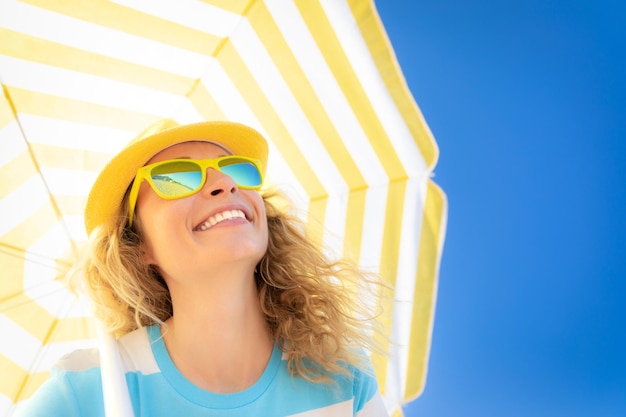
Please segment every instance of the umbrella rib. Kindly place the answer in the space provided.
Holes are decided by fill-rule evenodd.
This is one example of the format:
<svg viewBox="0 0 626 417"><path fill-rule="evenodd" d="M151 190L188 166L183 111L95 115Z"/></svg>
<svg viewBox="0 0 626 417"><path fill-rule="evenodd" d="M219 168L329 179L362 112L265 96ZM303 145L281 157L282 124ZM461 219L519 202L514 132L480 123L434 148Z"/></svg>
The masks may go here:
<svg viewBox="0 0 626 417"><path fill-rule="evenodd" d="M31 145L26 136L26 134L20 120L15 104L7 87L0 78L2 85L3 93L9 105L14 118L21 133L22 138L24 141L31 160L34 165L45 188L47 190L50 203L57 218L60 222L63 229L71 245L72 250L76 255L77 249L65 222L61 221L62 217L62 213L56 200L53 195L45 178L41 172L41 168L34 153Z"/></svg>
<svg viewBox="0 0 626 417"><path fill-rule="evenodd" d="M67 290L59 287L45 292L37 295L36 297L26 296L22 293L16 295L10 296L4 299L0 300L0 313L6 314L8 312L15 309L34 302L36 303L40 300L62 293L67 294Z"/></svg>
<svg viewBox="0 0 626 417"><path fill-rule="evenodd" d="M211 52L211 56L215 59L220 53L220 52L229 40L232 33L236 32L241 24L247 19L248 19L247 15L251 9L258 0L253 0L249 2L241 13L239 13L240 17L238 22L233 28L228 36L224 36L218 43L214 50ZM201 85L203 76L210 71L210 64L207 64L204 70L200 71L200 75L194 81L190 87L184 95L188 100L199 85ZM179 104L178 103L178 109L183 105ZM176 114L175 110L172 114Z"/></svg>
<svg viewBox="0 0 626 417"><path fill-rule="evenodd" d="M50 266L50 262L45 262L42 260L52 261L64 267L63 270L69 269L72 264L68 262L48 257L44 255L34 253L30 253L26 250L22 248L12 245L8 244L5 242L0 242L0 253L19 258L24 258L26 254L30 255L28 258L29 261L37 264L46 266Z"/></svg>

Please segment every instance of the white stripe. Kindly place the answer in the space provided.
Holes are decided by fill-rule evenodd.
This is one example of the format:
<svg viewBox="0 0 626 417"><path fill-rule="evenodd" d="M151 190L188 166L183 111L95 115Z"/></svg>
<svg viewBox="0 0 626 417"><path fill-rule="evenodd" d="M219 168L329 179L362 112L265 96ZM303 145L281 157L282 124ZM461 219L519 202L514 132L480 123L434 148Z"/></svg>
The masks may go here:
<svg viewBox="0 0 626 417"><path fill-rule="evenodd" d="M25 4L15 0L2 0L3 11L0 15L0 26L15 31L54 42L118 59L192 78L197 78L210 58L204 55L167 45L154 41L79 20L68 16Z"/></svg>
<svg viewBox="0 0 626 417"><path fill-rule="evenodd" d="M353 414L353 399L349 399L351 400L341 402L331 405L291 415L290 417L316 417L322 415L325 417L341 417L351 415Z"/></svg>
<svg viewBox="0 0 626 417"><path fill-rule="evenodd" d="M0 344L0 354L4 355L10 360L23 369L29 372L34 359L41 347L41 342L34 336L29 333L24 329L11 320L7 318L4 314L0 314L0 334L5 335L10 335L10 343L5 342Z"/></svg>
<svg viewBox="0 0 626 417"><path fill-rule="evenodd" d="M360 256L359 263L363 268L372 272L380 273L380 265L382 252L382 248L386 211L386 206L388 195L388 185L378 185L368 189L366 195Z"/></svg>
<svg viewBox="0 0 626 417"><path fill-rule="evenodd" d="M28 253L31 253L35 255L43 255L51 260L59 258L67 252L71 248L70 244L70 240L67 234L67 230L61 222L62 221L57 221L47 229L39 231L42 232L40 236L28 249ZM49 265L39 263L44 266L53 270L57 268L54 262L52 260ZM60 271L54 271L58 273Z"/></svg>
<svg viewBox="0 0 626 417"><path fill-rule="evenodd" d="M23 113L20 116L20 121L26 133L27 140L31 143L56 146L80 150L114 154L134 138L137 132L68 121ZM96 167L84 167L88 170L94 170Z"/></svg>
<svg viewBox="0 0 626 417"><path fill-rule="evenodd" d="M27 147L25 143L20 130L16 122L11 122L0 130L0 167L10 162L24 152L27 151Z"/></svg>
<svg viewBox="0 0 626 417"><path fill-rule="evenodd" d="M40 172L45 179L51 194L54 195L79 196L86 196L89 192L97 176L97 172L57 168L52 168L42 167Z"/></svg>
<svg viewBox="0 0 626 417"><path fill-rule="evenodd" d="M56 276L62 271L58 271L49 265L30 262L26 262L24 266L24 294L31 298L35 302L53 316L58 317L58 312L69 302L75 301L75 296L68 291L61 283L55 280Z"/></svg>
<svg viewBox="0 0 626 417"><path fill-rule="evenodd" d="M167 117L183 98L176 95L152 89L120 82L88 74L35 63L4 56L0 56L0 66L3 70L3 79L5 84L20 88L58 96L80 101L147 114L153 114L162 117Z"/></svg>
<svg viewBox="0 0 626 417"><path fill-rule="evenodd" d="M228 120L244 123L260 131L260 124L244 99L218 61L215 60L210 62L202 76L201 81L208 93L217 103L220 109L225 115Z"/></svg>
<svg viewBox="0 0 626 417"><path fill-rule="evenodd" d="M355 417L378 417L385 416L389 415L388 411L385 405L384 400L378 391L375 396L370 399L363 407L360 411L356 413Z"/></svg>
<svg viewBox="0 0 626 417"><path fill-rule="evenodd" d="M44 345L37 360L33 365L32 372L45 372L50 371L60 358L76 350L94 348L98 346L97 340L95 338L91 339L80 339L69 342L56 343L52 343Z"/></svg>
<svg viewBox="0 0 626 417"><path fill-rule="evenodd" d="M397 373L400 387L405 388L408 377L408 361L412 321L414 317L413 312L419 249L420 240L426 194L426 184L420 179L415 178L407 182L404 203L400 246L398 256L398 263L395 292L395 305L393 311L391 339L394 352L390 356L396 360L388 362L397 367Z"/></svg>
<svg viewBox="0 0 626 417"><path fill-rule="evenodd" d="M66 229L70 236L71 240L77 242L82 241L86 241L88 238L84 227L84 216L80 215L76 215L72 216L66 215L61 218L61 220L64 224Z"/></svg>
<svg viewBox="0 0 626 417"><path fill-rule="evenodd" d="M24 293L55 317L82 317L90 314L89 307L74 294L70 292L62 282L57 279L67 271L58 268L60 267L55 260L60 258L71 250L71 243L68 231L73 234L84 236L84 232L79 232L81 220L79 216L62 218L63 223L57 222L44 230L39 238L26 250L23 276L24 280Z"/></svg>
<svg viewBox="0 0 626 417"><path fill-rule="evenodd" d="M52 316L59 319L66 318L76 318L87 317L91 314L88 307L79 300L75 294L71 292L62 284L54 279L57 276L51 268L43 265L26 262L24 270L24 279L25 283L24 294L30 298L35 303L45 310ZM33 275L37 273L41 275Z"/></svg>
<svg viewBox="0 0 626 417"><path fill-rule="evenodd" d="M0 415L3 416L10 416L14 415L15 411L15 410L19 410L19 404L16 408L16 406L11 399L10 399L5 395L1 392L0 393ZM17 403L20 404L22 403Z"/></svg>
<svg viewBox="0 0 626 417"><path fill-rule="evenodd" d="M319 98L323 106L368 185L382 184L387 182L386 174L375 152L371 146L361 126L314 41L298 11L292 3L272 0L267 2L267 7L286 41ZM341 27L335 29L340 31Z"/></svg>
<svg viewBox="0 0 626 417"><path fill-rule="evenodd" d="M324 224L323 247L327 256L331 259L340 259L343 255L343 243L345 239L345 232L346 218L351 214L347 212L348 197L347 193L334 193L329 195L326 206L325 218Z"/></svg>
<svg viewBox="0 0 626 417"><path fill-rule="evenodd" d="M159 0L111 0L111 1L160 18L166 20L213 35L221 37L227 37L243 18L240 14L233 13L215 6L191 0L177 0L176 2Z"/></svg>
<svg viewBox="0 0 626 417"><path fill-rule="evenodd" d="M179 124L184 125L204 121L204 119L198 110L186 96L182 96L178 99L176 107L170 110L170 113L168 117L178 122Z"/></svg>
<svg viewBox="0 0 626 417"><path fill-rule="evenodd" d="M376 64L372 57L349 7L346 1L328 0L319 0L335 30L336 35L353 67L361 85L370 99L370 102L383 125L398 157L402 162L404 170L411 176L423 176L427 169L425 162L388 90L379 74Z"/></svg>
<svg viewBox="0 0 626 417"><path fill-rule="evenodd" d="M403 209L401 244L398 256L399 267L399 271L406 271L405 278L408 283L408 287L398 288L404 293L413 294L415 287L415 274L417 270L418 260L416 255L419 251L419 247L424 211L426 202L427 186L426 182L419 178L414 178L406 181L405 198ZM412 298L406 298L407 301L412 301Z"/></svg>
<svg viewBox="0 0 626 417"><path fill-rule="evenodd" d="M117 346L126 372L139 372L146 375L160 372L159 368L154 355L146 328L141 328L123 336L119 341Z"/></svg>
<svg viewBox="0 0 626 417"><path fill-rule="evenodd" d="M10 230L24 222L42 206L49 202L47 190L46 190L40 177L37 175L32 177L11 193L0 200L0 237Z"/></svg>
<svg viewBox="0 0 626 417"><path fill-rule="evenodd" d="M407 183L403 213L401 243L398 259L398 272L395 290L391 335L392 346L387 367L386 391L389 401L393 404L401 404L403 400L402 394L405 390L409 374L408 363L412 320L416 317L413 313L418 259L420 237L422 232L424 207L426 199L427 184L420 179L415 178Z"/></svg>

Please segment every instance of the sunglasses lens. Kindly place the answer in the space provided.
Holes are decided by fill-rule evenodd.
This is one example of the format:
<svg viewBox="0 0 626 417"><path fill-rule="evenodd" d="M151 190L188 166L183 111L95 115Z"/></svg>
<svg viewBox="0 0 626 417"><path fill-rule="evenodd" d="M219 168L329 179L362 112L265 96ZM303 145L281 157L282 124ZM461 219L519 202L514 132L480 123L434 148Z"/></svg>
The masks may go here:
<svg viewBox="0 0 626 417"><path fill-rule="evenodd" d="M250 187L252 188L261 186L261 174L255 165L249 161L235 158L234 158L221 161L220 166L221 171L234 179L238 186L243 187Z"/></svg>
<svg viewBox="0 0 626 417"><path fill-rule="evenodd" d="M160 192L165 195L171 197L187 194L196 190L202 185L202 172L199 165L190 161L173 161L166 163L154 167L151 171L151 179Z"/></svg>

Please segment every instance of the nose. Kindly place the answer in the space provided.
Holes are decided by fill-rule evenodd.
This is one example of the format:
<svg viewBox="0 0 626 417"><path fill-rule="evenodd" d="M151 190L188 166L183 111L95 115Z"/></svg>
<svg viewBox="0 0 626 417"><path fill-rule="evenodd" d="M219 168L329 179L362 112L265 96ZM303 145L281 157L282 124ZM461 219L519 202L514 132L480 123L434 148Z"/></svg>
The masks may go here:
<svg viewBox="0 0 626 417"><path fill-rule="evenodd" d="M206 181L203 187L203 193L207 193L212 196L216 196L223 193L233 193L238 190L238 186L232 177L217 170L212 168L208 168L206 174Z"/></svg>

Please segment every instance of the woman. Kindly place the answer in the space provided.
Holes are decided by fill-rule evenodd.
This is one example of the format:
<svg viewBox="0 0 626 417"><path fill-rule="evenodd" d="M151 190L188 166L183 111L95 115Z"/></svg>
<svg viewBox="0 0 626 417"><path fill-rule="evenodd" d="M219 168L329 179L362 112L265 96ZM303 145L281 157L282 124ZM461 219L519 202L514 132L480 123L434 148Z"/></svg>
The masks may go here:
<svg viewBox="0 0 626 417"><path fill-rule="evenodd" d="M256 131L239 123L208 122L182 126L161 125L135 139L107 165L96 180L88 199L84 217L90 245L78 270L84 276L97 315L117 337L128 388L136 416L292 416L386 416L375 379L362 352L371 345L363 313L354 294L364 276L344 262L329 262L304 236L296 220L270 203L273 196L259 194L266 168L268 148L265 139ZM62 359L48 380L24 408L23 415L100 416L104 414L98 354L89 350L75 352Z"/></svg>

